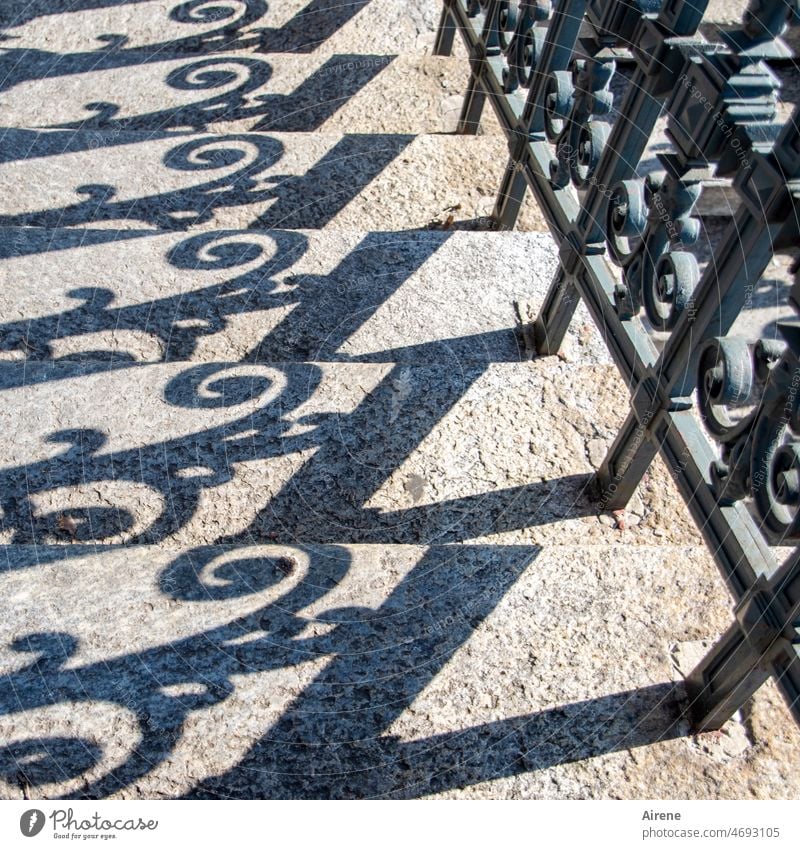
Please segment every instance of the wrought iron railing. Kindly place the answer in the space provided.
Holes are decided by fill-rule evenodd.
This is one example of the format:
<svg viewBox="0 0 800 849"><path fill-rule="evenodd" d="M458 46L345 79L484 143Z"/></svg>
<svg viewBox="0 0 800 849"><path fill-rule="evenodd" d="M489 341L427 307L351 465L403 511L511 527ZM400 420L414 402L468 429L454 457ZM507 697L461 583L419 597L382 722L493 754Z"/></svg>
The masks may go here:
<svg viewBox="0 0 800 849"><path fill-rule="evenodd" d="M580 298L586 303L632 393L631 410L596 477L600 509L623 509L659 450L737 601L736 622L688 678L692 717L700 729L718 728L772 674L800 722L800 550L786 551L800 540L800 351L800 282L790 291L778 339L746 340L728 335L776 252L800 247L800 110L782 125L777 115L779 81L767 61L791 55L780 37L798 13L798 0L752 0L740 28L720 33L713 42L697 34L708 4L701 0L445 0L434 52L449 55L457 31L468 49L471 74L459 124L460 133L476 133L487 97L507 138L510 156L493 215L498 229L513 228L527 188L533 192L559 245L560 267L531 331L538 354L557 353ZM696 254L702 224L693 214L704 183L712 177L729 179L739 203L704 267Z"/></svg>

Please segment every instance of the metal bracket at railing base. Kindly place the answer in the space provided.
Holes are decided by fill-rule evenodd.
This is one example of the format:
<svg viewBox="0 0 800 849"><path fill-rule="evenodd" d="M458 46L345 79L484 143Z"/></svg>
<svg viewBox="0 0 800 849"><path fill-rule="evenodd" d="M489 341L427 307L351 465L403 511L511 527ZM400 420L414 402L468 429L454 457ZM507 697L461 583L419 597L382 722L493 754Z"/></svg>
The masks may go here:
<svg viewBox="0 0 800 849"><path fill-rule="evenodd" d="M796 637L792 624L792 612L781 603L780 597L771 591L769 583L764 576L760 576L752 588L748 590L735 609L735 617L745 639L753 649L765 655L774 649L776 641L784 640L789 645ZM778 648L788 648L787 644Z"/></svg>
<svg viewBox="0 0 800 849"><path fill-rule="evenodd" d="M768 581L762 574L745 594L735 609L736 621L689 676L686 682L687 694L690 700L689 715L694 726L701 731L719 729L773 673L773 666L779 658L792 656L798 639L795 623L798 613L797 606L789 607L783 601L781 592L785 579L779 578Z"/></svg>

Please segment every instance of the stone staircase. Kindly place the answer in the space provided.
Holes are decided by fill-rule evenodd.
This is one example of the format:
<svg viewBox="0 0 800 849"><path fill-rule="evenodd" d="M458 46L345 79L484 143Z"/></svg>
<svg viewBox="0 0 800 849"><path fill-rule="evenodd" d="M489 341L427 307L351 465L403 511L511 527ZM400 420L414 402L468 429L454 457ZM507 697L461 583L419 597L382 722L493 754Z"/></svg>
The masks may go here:
<svg viewBox="0 0 800 849"><path fill-rule="evenodd" d="M692 736L684 720L681 675L730 622L730 598L663 465L657 462L625 515L600 515L589 482L624 415L628 393L582 309L560 357L533 359L517 327L543 298L558 261L540 211L530 202L517 232L488 232L489 218L508 152L489 114L477 137L452 135L468 70L464 60L430 56L439 8L437 0L150 2L6 0L0 56L0 270L2 274L0 523L0 797L106 797L788 797L799 793L791 765L800 737L772 683L721 733Z"/></svg>

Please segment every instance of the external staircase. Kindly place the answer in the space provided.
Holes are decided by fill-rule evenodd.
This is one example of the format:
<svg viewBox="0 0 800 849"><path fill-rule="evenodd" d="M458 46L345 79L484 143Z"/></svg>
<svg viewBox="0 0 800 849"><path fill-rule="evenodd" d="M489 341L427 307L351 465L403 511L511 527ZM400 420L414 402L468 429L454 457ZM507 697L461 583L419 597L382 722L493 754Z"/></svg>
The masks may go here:
<svg viewBox="0 0 800 849"><path fill-rule="evenodd" d="M624 417L629 395L588 315L581 307L558 356L535 358L521 330L542 303L559 259L536 202L527 200L515 231L493 232L489 221L509 150L489 110L477 136L454 135L469 68L463 56L432 56L439 0L193 0L6 0L0 13L0 173L1 383L0 795L7 798L300 797L735 798L796 796L798 731L772 683L720 732L695 735L684 717L683 676L730 623L730 597L666 469L657 459L626 512L599 513L589 485Z"/></svg>

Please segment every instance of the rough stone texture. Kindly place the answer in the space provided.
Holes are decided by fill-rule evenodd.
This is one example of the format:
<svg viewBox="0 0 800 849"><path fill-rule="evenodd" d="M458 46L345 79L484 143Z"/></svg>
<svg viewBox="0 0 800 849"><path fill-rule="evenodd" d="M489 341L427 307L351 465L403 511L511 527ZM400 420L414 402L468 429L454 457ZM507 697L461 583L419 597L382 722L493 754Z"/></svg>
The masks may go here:
<svg viewBox="0 0 800 849"><path fill-rule="evenodd" d="M535 233L475 233L451 231L368 233L333 230L311 231L205 231L191 235L148 231L48 230L18 228L0 231L0 271L4 279L4 321L0 326L0 360L98 360L118 363L169 360L366 360L414 363L431 359L441 362L517 360L526 357L518 325L522 302L536 308L542 301L558 264L552 237ZM563 354L573 362L608 362L607 351L583 307L578 309Z"/></svg>
<svg viewBox="0 0 800 849"><path fill-rule="evenodd" d="M560 357L530 361L517 325L534 316L555 268L555 248L532 201L523 210L522 233L460 232L485 230L509 151L487 109L481 138L451 137L468 64L429 57L440 0L234 0L203 5L149 0L104 5L93 0L6 0L1 5L0 104L8 129L0 132L0 270L4 282L0 342L0 671L0 797L121 797L798 798L797 729L771 683L720 734L689 735L682 678L731 621L730 598L661 461L656 461L625 513L600 516L589 485L629 405L629 395L581 308ZM766 321L767 291L760 287L748 328Z"/></svg>
<svg viewBox="0 0 800 849"><path fill-rule="evenodd" d="M469 227L488 228L495 196L508 160L507 146L500 136L470 137L402 134L252 133L232 136L88 131L34 131L9 128L2 136L0 189L5 201L0 226L102 226L119 229L148 226L179 231L203 223L222 228L320 228L362 229L366 221L374 231L424 227L452 207L454 219ZM534 201L529 199L519 229L546 231L544 220Z"/></svg>
<svg viewBox="0 0 800 849"><path fill-rule="evenodd" d="M263 131L307 131L379 133L451 132L455 131L470 70L464 59L447 57L346 54L326 55L260 54L244 50L212 56L188 56L126 67L104 68L66 76L47 75L0 92L0 108L5 126L144 131L190 130L228 133ZM500 133L491 109L487 109L482 124L483 132ZM414 98L407 96L413 86Z"/></svg>
<svg viewBox="0 0 800 849"><path fill-rule="evenodd" d="M38 63L64 65L63 72L75 67L79 73L99 62L118 64L141 61L141 54L160 55L229 50L233 47L245 47L265 53L364 52L365 46L374 52L391 53L430 52L441 6L438 0L294 0L264 3L259 0L229 0L208 5L213 9L193 8L190 2L151 0L105 6L83 0L4 0L0 14L0 27L14 39L11 55L6 57L12 67L24 60L20 75L39 71Z"/></svg>
<svg viewBox="0 0 800 849"><path fill-rule="evenodd" d="M163 797L417 797L426 795L528 798L645 798L690 795L700 798L797 797L797 774L790 769L799 736L769 686L758 693L747 716L745 741L738 749L717 745L717 735L691 736L679 714L685 700L681 683L673 681L673 642L713 639L730 617L720 582L703 549L640 546L634 559L625 547L443 546L287 546L282 544L178 551L140 547L111 550L84 546L5 549L0 598L0 656L6 676L0 721L0 793L6 798L68 796Z"/></svg>
<svg viewBox="0 0 800 849"><path fill-rule="evenodd" d="M656 465L631 506L624 530L601 520L591 499L589 445L609 444L625 410L626 388L608 366L577 366L552 360L513 364L467 364L456 359L436 365L354 364L170 364L123 367L100 363L86 365L30 363L8 369L21 385L6 390L0 425L11 438L1 448L4 543L41 543L82 541L178 544L285 539L303 542L450 542L470 539L503 543L628 542L632 544L697 542L697 534L663 467Z"/></svg>

